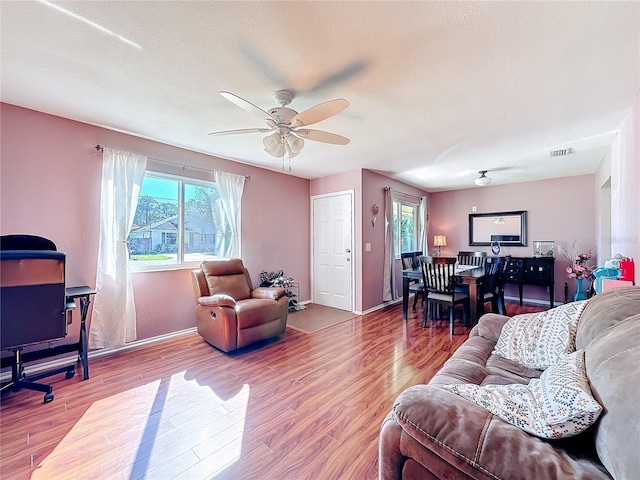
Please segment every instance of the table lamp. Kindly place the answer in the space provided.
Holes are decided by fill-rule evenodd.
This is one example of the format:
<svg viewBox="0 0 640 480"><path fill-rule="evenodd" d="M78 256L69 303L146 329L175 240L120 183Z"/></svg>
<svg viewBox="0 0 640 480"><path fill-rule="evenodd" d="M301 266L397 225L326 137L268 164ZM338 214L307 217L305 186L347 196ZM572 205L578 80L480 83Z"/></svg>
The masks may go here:
<svg viewBox="0 0 640 480"><path fill-rule="evenodd" d="M442 235L435 235L434 238L434 256L441 256L442 248L442 247L447 245L446 240L446 236Z"/></svg>

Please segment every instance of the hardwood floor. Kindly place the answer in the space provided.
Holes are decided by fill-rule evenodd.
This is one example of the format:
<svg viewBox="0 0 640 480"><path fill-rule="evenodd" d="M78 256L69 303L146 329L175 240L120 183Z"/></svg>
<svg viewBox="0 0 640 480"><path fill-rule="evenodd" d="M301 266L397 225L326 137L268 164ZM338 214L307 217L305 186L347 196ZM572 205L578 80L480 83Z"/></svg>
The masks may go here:
<svg viewBox="0 0 640 480"><path fill-rule="evenodd" d="M90 361L90 380L81 382L81 374L67 381L63 375L50 378L55 388L55 401L44 405L41 392L19 391L2 398L0 406L0 477L10 479L236 479L377 479L377 433L397 394L414 383L426 383L467 337L469 329L457 325L455 337L450 338L446 321L422 330L420 307L404 322L398 304L309 335L288 328L284 337L228 356L208 345L195 333ZM543 310L509 304L508 313Z"/></svg>

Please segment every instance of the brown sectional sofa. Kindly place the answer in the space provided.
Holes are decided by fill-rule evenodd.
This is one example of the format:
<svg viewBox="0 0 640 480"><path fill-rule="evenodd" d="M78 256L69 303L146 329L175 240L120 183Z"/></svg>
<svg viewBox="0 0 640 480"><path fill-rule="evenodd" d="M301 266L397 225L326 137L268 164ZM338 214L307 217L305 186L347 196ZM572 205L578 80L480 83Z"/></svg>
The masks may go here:
<svg viewBox="0 0 640 480"><path fill-rule="evenodd" d="M623 288L598 295L586 306L579 321L576 339L576 349L585 349L586 371L594 398L605 408L595 424L580 435L558 440L546 440L531 435L459 396L436 386L455 383L492 384L525 383L543 373L491 354L507 317L493 314L484 315L467 340L453 355L427 385L416 385L402 392L382 424L379 439L379 480L402 479L521 479L525 480L578 479L601 479L640 480L640 316L640 286Z"/></svg>

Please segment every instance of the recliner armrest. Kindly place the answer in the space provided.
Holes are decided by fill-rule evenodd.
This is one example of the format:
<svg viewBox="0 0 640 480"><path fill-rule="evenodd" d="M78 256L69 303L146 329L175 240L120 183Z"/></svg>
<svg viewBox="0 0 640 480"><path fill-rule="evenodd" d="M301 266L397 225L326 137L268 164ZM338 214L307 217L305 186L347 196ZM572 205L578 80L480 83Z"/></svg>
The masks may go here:
<svg viewBox="0 0 640 480"><path fill-rule="evenodd" d="M256 298L277 300L284 296L286 293L285 289L281 287L258 287L251 292L252 298Z"/></svg>
<svg viewBox="0 0 640 480"><path fill-rule="evenodd" d="M443 389L430 385L415 385L402 392L395 401L393 412L388 421L396 421L407 436L398 445L400 456L396 452L395 457L412 457L432 472L452 472L451 477L459 478L466 475L472 478L492 479L499 478L549 478L568 480L578 478L603 479L610 477L597 461L585 454L576 454L569 449L565 450L559 442L551 442L531 435L490 413L478 405ZM454 476L451 466L464 474ZM423 451L422 447L436 455L431 455ZM574 441L583 441L576 437Z"/></svg>
<svg viewBox="0 0 640 480"><path fill-rule="evenodd" d="M224 294L215 294L217 295L205 296L198 298L198 304L205 307L227 307L236 308L236 301L231 296Z"/></svg>

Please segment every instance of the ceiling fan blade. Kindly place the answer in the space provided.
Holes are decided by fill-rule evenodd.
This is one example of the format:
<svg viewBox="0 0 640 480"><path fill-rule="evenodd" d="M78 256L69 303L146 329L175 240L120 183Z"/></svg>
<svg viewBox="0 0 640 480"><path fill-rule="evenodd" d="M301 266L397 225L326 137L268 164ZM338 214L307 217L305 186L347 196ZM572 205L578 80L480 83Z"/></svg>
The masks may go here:
<svg viewBox="0 0 640 480"><path fill-rule="evenodd" d="M225 91L219 91L220 95L244 110L264 120L270 119L277 122L277 119L272 116L268 113L250 102L232 93Z"/></svg>
<svg viewBox="0 0 640 480"><path fill-rule="evenodd" d="M251 133L267 133L273 130L272 129L266 128L250 128L248 129L239 129L223 131L213 132L209 133L209 135L214 136L231 135Z"/></svg>
<svg viewBox="0 0 640 480"><path fill-rule="evenodd" d="M315 141L332 144L341 145L345 145L349 143L350 139L339 135L324 131L308 129L297 129L292 131L292 133L302 138Z"/></svg>
<svg viewBox="0 0 640 480"><path fill-rule="evenodd" d="M307 126L324 120L339 113L348 107L349 103L343 99L336 99L322 103L308 109L294 116L291 120L291 124L297 126Z"/></svg>

